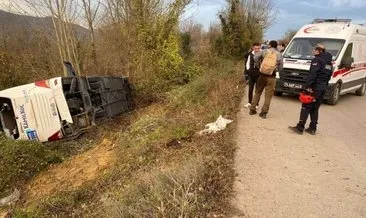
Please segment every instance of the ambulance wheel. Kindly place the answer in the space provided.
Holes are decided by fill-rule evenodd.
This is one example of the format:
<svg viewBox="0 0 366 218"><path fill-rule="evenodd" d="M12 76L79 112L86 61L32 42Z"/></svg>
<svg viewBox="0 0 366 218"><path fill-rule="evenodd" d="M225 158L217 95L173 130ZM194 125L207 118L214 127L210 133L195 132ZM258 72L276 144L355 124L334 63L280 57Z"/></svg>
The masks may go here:
<svg viewBox="0 0 366 218"><path fill-rule="evenodd" d="M335 105L337 104L339 99L341 86L340 83L338 83L333 87L330 98L327 101L327 103L331 105Z"/></svg>
<svg viewBox="0 0 366 218"><path fill-rule="evenodd" d="M361 85L360 89L357 90L356 93L357 96L364 96L366 91L366 80L362 83L362 87Z"/></svg>

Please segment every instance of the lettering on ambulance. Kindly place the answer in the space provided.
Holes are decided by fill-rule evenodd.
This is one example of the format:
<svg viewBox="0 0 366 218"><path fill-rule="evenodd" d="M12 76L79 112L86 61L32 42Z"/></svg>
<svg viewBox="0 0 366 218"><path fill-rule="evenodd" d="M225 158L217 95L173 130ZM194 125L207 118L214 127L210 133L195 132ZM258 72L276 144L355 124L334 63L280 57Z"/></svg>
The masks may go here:
<svg viewBox="0 0 366 218"><path fill-rule="evenodd" d="M304 33L308 33L306 34L316 32L320 30L317 26L311 26L309 27L304 29Z"/></svg>

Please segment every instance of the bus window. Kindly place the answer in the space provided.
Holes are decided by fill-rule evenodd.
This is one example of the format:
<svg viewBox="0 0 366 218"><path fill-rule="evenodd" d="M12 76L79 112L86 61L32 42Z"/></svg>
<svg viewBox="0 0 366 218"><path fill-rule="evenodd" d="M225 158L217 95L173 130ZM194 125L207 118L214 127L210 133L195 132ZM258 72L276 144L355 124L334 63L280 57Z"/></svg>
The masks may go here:
<svg viewBox="0 0 366 218"><path fill-rule="evenodd" d="M7 137L13 139L18 139L20 135L18 129L12 105L11 100L6 98L0 98L0 121L1 131L4 132Z"/></svg>

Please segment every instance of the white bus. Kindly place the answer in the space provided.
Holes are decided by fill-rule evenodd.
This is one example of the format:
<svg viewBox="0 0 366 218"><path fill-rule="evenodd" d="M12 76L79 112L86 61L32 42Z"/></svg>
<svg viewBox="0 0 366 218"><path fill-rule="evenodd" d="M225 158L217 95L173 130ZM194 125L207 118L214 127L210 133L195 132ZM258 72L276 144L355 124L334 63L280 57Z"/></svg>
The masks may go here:
<svg viewBox="0 0 366 218"><path fill-rule="evenodd" d="M73 138L77 137L95 124L95 119L103 117L111 118L121 113L128 111L131 107L131 90L127 78L123 77L57 77L0 91L0 130L9 138L17 140L34 140L42 142L52 141L67 138Z"/></svg>

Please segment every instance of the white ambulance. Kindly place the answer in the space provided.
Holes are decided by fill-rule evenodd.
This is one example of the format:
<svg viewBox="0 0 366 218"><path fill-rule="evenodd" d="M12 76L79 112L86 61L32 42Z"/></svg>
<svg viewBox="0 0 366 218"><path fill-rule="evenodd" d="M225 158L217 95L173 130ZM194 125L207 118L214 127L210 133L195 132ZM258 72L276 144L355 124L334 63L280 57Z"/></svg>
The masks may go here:
<svg viewBox="0 0 366 218"><path fill-rule="evenodd" d="M352 24L350 19L315 19L313 23L302 27L296 34L287 47L283 54L284 60L284 67L282 71L277 74L277 82L275 91L275 95L279 96L284 93L297 94L303 89L307 75L309 71L311 61L314 57L312 54L316 44L321 44L325 46L327 51L333 56L333 73L328 88L325 99L329 104L333 105L337 104L340 95L348 93L354 93L362 97L366 91L366 27L362 25Z"/></svg>

